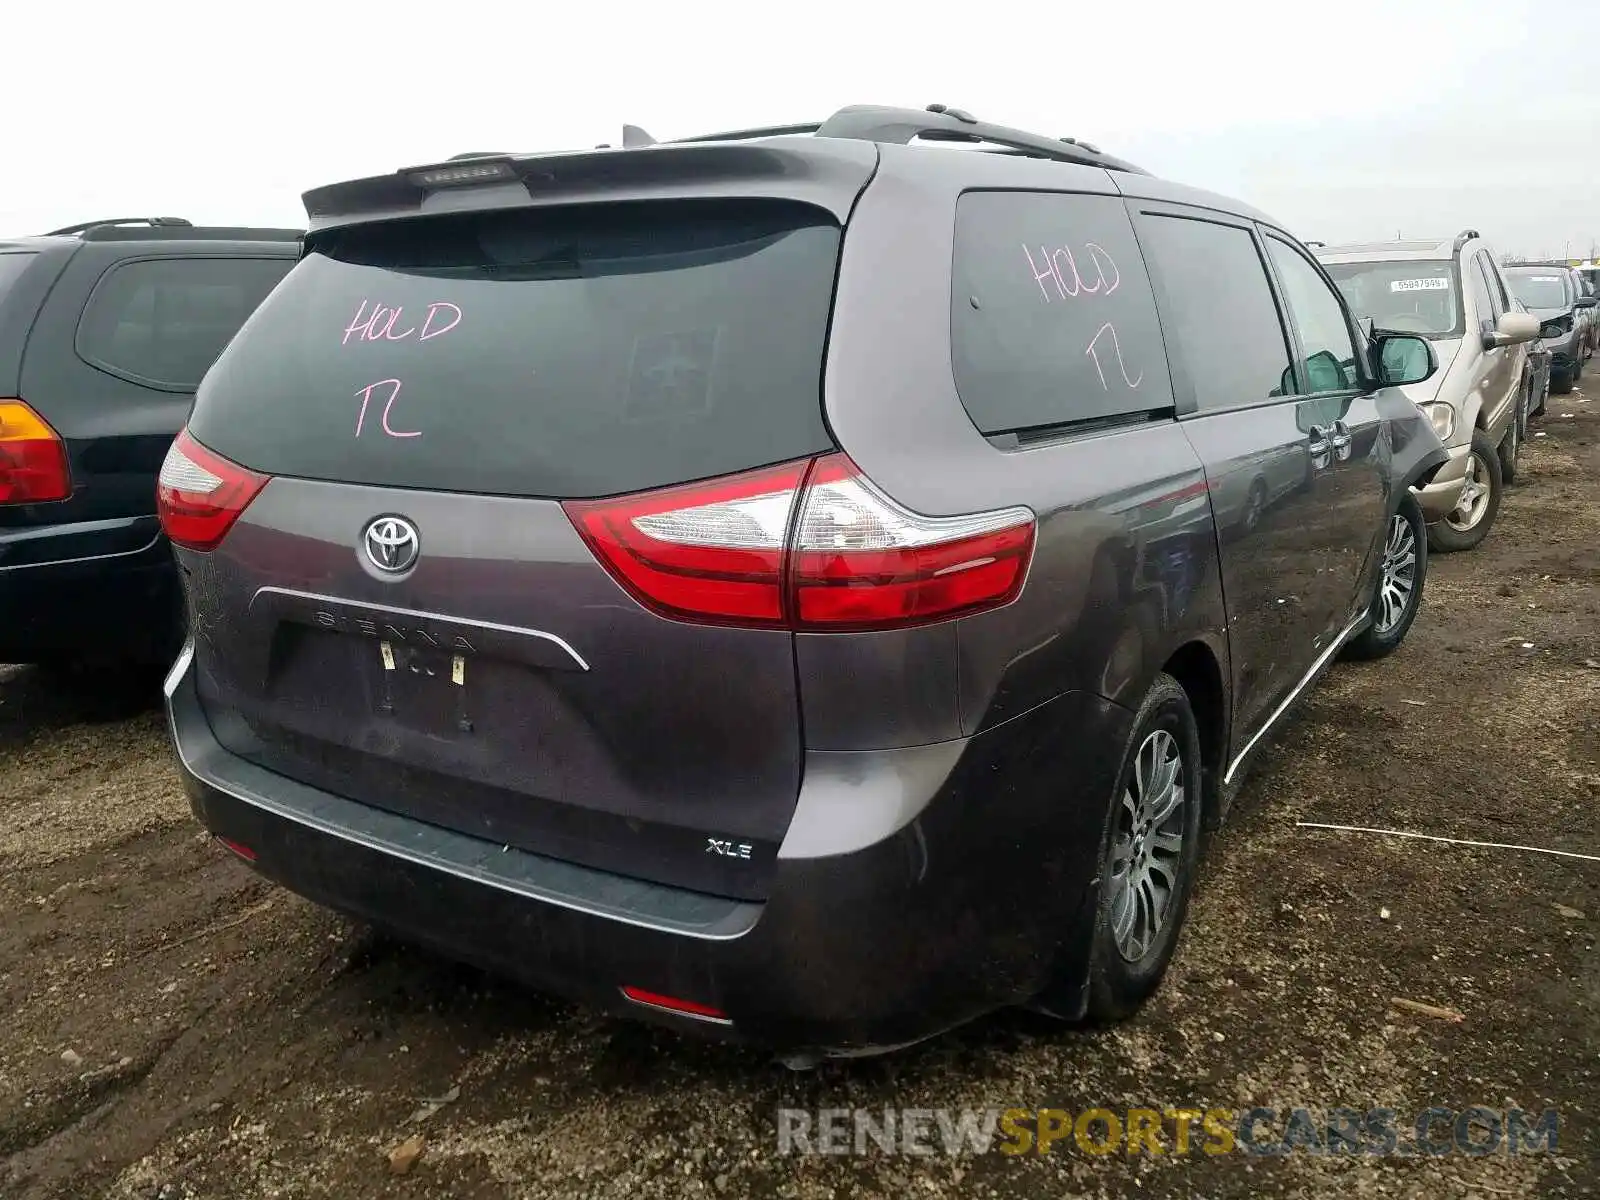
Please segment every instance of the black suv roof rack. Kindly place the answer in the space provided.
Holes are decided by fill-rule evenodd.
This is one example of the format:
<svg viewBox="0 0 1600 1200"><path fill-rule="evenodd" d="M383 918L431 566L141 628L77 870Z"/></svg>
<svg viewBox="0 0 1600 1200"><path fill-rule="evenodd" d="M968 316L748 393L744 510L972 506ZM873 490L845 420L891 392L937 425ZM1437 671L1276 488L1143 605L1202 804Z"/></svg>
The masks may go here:
<svg viewBox="0 0 1600 1200"><path fill-rule="evenodd" d="M78 236L84 241L158 241L162 240L213 241L298 242L304 235L300 229L207 226L197 226L187 219L175 217L154 217L150 218L121 218L89 222L54 230L42 236Z"/></svg>
<svg viewBox="0 0 1600 1200"><path fill-rule="evenodd" d="M138 218L115 218L92 221L53 230L42 236L65 236L81 234L97 227L134 225L154 227L174 227L185 228L192 227L192 221L179 217L140 217Z"/></svg>
<svg viewBox="0 0 1600 1200"><path fill-rule="evenodd" d="M679 139L678 143L740 140L802 134L863 140L904 145L920 138L924 140L1000 147L1002 152L1142 174L1149 172L1105 153L1089 143L1069 137L1056 138L980 121L966 111L935 103L923 110L861 105L843 107L822 122L745 129Z"/></svg>

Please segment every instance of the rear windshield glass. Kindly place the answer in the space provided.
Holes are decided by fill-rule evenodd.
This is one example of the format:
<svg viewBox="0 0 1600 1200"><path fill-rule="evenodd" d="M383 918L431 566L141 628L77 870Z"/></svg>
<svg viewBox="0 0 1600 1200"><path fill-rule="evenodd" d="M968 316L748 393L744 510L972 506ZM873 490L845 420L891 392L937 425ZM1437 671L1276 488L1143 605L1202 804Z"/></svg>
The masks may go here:
<svg viewBox="0 0 1600 1200"><path fill-rule="evenodd" d="M1572 296L1568 288L1569 278L1557 271L1529 271L1509 270L1506 274L1507 282L1513 293L1528 309L1558 309L1568 307L1572 302Z"/></svg>
<svg viewBox="0 0 1600 1200"><path fill-rule="evenodd" d="M1436 337L1459 336L1463 331L1459 293L1451 260L1427 260L1423 261L1388 261L1349 263L1324 263L1325 269L1343 293L1355 317L1371 319L1377 328Z"/></svg>
<svg viewBox="0 0 1600 1200"><path fill-rule="evenodd" d="M0 252L0 302L2 302L11 285L18 279L34 257L33 252Z"/></svg>
<svg viewBox="0 0 1600 1200"><path fill-rule="evenodd" d="M286 256L264 259L194 257L130 260L112 268L96 287L81 318L76 342L79 355L93 365L122 378L167 389L192 391L241 324L288 271L294 262Z"/></svg>
<svg viewBox="0 0 1600 1200"><path fill-rule="evenodd" d="M809 207L775 202L653 203L439 216L342 231L314 248L242 329L201 387L191 427L199 441L247 466L269 473L426 489L547 497L593 497L700 479L814 453L830 444L822 418L821 375L841 231L827 216Z"/></svg>

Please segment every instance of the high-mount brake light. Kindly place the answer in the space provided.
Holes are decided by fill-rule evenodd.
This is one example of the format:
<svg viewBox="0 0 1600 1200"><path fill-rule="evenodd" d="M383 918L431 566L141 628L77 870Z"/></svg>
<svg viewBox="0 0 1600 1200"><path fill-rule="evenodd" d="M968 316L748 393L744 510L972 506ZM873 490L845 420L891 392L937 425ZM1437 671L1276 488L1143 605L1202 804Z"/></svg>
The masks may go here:
<svg viewBox="0 0 1600 1200"><path fill-rule="evenodd" d="M70 498L72 488L66 447L57 433L31 408L19 399L0 399L0 505L53 502Z"/></svg>
<svg viewBox="0 0 1600 1200"><path fill-rule="evenodd" d="M897 628L967 615L1009 603L1021 590L1034 545L1035 515L1023 507L950 517L927 517L909 511L882 493L842 452L709 481L616 499L566 502L566 512L593 552L624 588L644 605L667 617L704 623L841 631Z"/></svg>
<svg viewBox="0 0 1600 1200"><path fill-rule="evenodd" d="M422 187L460 186L514 179L517 174L508 159L500 158L476 162L467 161L422 168L413 168L404 173L412 183Z"/></svg>
<svg viewBox="0 0 1600 1200"><path fill-rule="evenodd" d="M240 515L267 483L269 477L249 470L227 460L196 442L185 428L169 448L158 477L157 504L161 525L172 543L194 550L209 551L217 546Z"/></svg>

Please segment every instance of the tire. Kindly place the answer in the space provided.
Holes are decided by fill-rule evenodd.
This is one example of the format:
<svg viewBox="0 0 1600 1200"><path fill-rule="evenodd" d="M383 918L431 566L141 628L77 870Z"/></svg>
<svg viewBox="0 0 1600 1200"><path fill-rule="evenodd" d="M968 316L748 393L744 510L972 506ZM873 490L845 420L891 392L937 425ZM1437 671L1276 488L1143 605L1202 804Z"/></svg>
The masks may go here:
<svg viewBox="0 0 1600 1200"><path fill-rule="evenodd" d="M1371 610L1373 622L1346 646L1341 657L1356 661L1374 660L1390 654L1403 642L1419 611L1426 579L1428 560L1427 529L1419 504L1408 494L1394 515L1390 517L1385 533L1383 559L1374 588Z"/></svg>
<svg viewBox="0 0 1600 1200"><path fill-rule="evenodd" d="M1162 673L1156 679L1139 710L1118 777L1102 839L1102 867L1089 969L1086 1015L1092 1021L1118 1021L1134 1014L1158 987L1175 952L1190 897L1198 860L1202 812L1201 755L1197 724L1187 694L1176 680ZM1142 807L1145 799L1158 803L1163 793L1154 787L1146 797L1139 782L1156 783L1164 774L1151 765L1151 755L1175 755L1178 769L1172 786L1182 792L1176 807L1165 819L1148 826L1153 816ZM1164 902L1159 894L1163 877L1170 883L1159 922L1151 930L1140 895ZM1141 844L1128 836L1145 821L1141 851L1132 848Z"/></svg>
<svg viewBox="0 0 1600 1200"><path fill-rule="evenodd" d="M1483 541L1496 519L1504 488L1499 450L1490 443L1487 433L1478 429L1473 431L1468 469L1468 486L1478 486L1481 504L1475 503L1468 514L1458 516L1459 508L1427 528L1429 547L1436 552L1453 552L1472 549ZM1464 488L1463 500L1468 496Z"/></svg>
<svg viewBox="0 0 1600 1200"><path fill-rule="evenodd" d="M1572 384L1575 386L1582 377L1585 359L1581 354L1575 358L1574 366L1571 375Z"/></svg>
<svg viewBox="0 0 1600 1200"><path fill-rule="evenodd" d="M1501 467L1502 481L1506 484L1514 483L1518 473L1518 465L1524 430L1523 401L1519 401L1519 411L1514 415L1500 444L1498 451Z"/></svg>
<svg viewBox="0 0 1600 1200"><path fill-rule="evenodd" d="M1550 391L1555 394L1569 394L1573 389L1578 375L1574 370L1569 372L1553 373L1551 378Z"/></svg>

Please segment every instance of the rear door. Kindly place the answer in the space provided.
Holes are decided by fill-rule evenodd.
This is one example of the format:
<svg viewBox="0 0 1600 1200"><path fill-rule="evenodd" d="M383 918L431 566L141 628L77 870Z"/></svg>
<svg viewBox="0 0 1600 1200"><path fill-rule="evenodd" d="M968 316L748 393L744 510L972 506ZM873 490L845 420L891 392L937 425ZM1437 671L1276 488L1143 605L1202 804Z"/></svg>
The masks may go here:
<svg viewBox="0 0 1600 1200"><path fill-rule="evenodd" d="M1333 603L1316 643L1323 647L1369 606L1370 592L1365 583L1387 510L1392 457L1380 414L1376 392L1369 387L1357 362L1357 336L1340 293L1305 252L1271 230L1263 230L1264 244L1285 303L1296 352L1302 402L1297 407L1297 418L1311 439L1319 503L1330 538L1322 550Z"/></svg>
<svg viewBox="0 0 1600 1200"><path fill-rule="evenodd" d="M682 521L718 520L734 530L752 565L787 531L792 465L832 446L822 415L821 378L842 230L821 208L772 200L652 201L440 215L339 230L309 241L307 256L249 322L206 381L189 429L200 444L271 479L215 553L179 555L189 576L200 693L220 740L236 753L329 791L490 841L665 883L758 899L799 794L801 739L792 633L669 616L639 601L592 553L563 505L579 504L596 536L626 536L635 496L680 488L651 506L654 535L669 541ZM625 569L672 575L676 586L718 589L736 607L740 588L689 563L635 560Z"/></svg>
<svg viewBox="0 0 1600 1200"><path fill-rule="evenodd" d="M1321 651L1348 589L1334 585L1327 568L1327 548L1341 536L1317 445L1326 439L1317 423L1327 416L1321 400L1301 398L1291 347L1257 231L1251 222L1211 211L1136 200L1138 234L1157 294L1181 425L1205 465L1218 531L1233 673L1234 727L1243 740L1260 729L1276 706L1308 672Z"/></svg>

